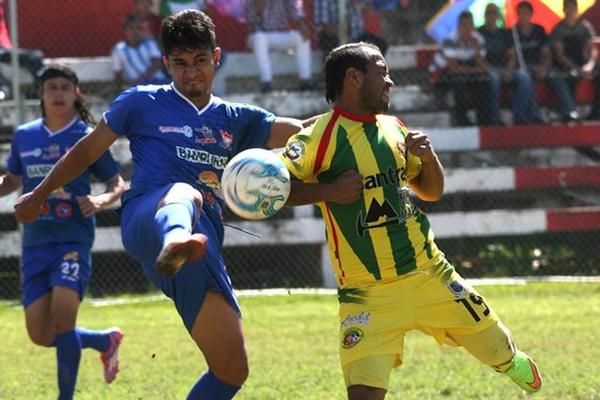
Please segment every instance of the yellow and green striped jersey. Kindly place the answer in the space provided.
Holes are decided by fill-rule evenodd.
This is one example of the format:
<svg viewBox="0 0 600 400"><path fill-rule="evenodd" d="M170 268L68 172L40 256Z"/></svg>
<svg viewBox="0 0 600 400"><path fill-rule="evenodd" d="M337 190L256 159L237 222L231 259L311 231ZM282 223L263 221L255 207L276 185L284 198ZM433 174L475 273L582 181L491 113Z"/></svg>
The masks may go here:
<svg viewBox="0 0 600 400"><path fill-rule="evenodd" d="M340 288L358 287L377 282L390 281L416 269L425 269L441 263L445 257L435 244L427 217L413 205L408 195L408 182L419 174L421 166L420 160L407 152L405 144L407 129L397 118L385 115L367 116L357 116L335 107L331 112L321 117L310 127L291 137L282 156L284 163L295 178L307 183L330 183L345 171L355 170L364 177L362 195L359 201L349 205L344 205L328 202L318 203L325 221L328 247Z"/></svg>

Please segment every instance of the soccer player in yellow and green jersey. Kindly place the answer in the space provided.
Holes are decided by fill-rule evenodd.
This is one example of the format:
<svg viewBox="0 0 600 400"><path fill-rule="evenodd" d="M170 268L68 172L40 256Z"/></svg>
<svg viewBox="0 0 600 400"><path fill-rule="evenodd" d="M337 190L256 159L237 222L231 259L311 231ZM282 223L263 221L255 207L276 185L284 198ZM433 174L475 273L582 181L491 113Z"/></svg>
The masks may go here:
<svg viewBox="0 0 600 400"><path fill-rule="evenodd" d="M438 201L442 196L444 180L442 168L427 136L420 132L409 132L397 118L382 114L387 111L393 84L384 58L377 47L366 43L353 43L336 48L328 56L325 64L327 100L334 104L333 109L315 120L314 124L290 138L281 157L294 178L288 205L317 203L325 221L328 245L339 288L340 358L350 400L383 400L387 391L391 370L402 365L405 333L411 330L419 330L433 337L440 343L463 347L481 361L507 375L523 389L533 393L541 388L541 379L537 366L529 356L517 349L509 331L481 295L460 277L436 245L428 219L410 200L410 189L423 201Z"/></svg>

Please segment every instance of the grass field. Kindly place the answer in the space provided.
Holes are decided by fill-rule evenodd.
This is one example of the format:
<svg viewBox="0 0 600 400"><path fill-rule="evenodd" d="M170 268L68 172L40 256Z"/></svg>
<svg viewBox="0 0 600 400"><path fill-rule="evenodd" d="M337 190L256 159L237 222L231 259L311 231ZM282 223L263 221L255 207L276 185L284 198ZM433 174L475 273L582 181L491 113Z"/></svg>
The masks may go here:
<svg viewBox="0 0 600 400"><path fill-rule="evenodd" d="M274 400L315 400L346 399L337 357L337 302L334 296L292 294L288 296L241 297L240 301L243 308L251 371L250 379L235 399ZM600 284L533 283L525 286L484 286L479 288L512 331L520 347L535 357L541 367L545 386L535 399L600 399ZM103 382L100 362L96 353L90 350L84 351L78 379L77 399L145 399L185 399L188 390L205 368L202 358L187 334L170 302L161 301L97 307L85 302L80 312L79 321L82 326L96 329L119 324L126 334L121 351L121 371L117 380L109 387ZM505 377L480 364L463 350L438 346L431 338L416 332L408 335L405 347L405 360L402 368L393 372L388 399L524 399L529 398ZM4 346L0 354L0 399L56 399L54 350L34 346L27 340L21 306L0 305L0 322Z"/></svg>

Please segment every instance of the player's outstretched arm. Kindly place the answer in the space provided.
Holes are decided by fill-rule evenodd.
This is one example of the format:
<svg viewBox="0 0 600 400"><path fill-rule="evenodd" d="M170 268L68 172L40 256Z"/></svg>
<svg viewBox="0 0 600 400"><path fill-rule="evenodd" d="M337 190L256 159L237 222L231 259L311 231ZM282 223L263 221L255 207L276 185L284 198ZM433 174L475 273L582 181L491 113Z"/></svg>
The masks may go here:
<svg viewBox="0 0 600 400"><path fill-rule="evenodd" d="M422 165L420 173L413 179L409 183L412 189L421 200L428 201L438 201L443 196L444 180L443 169L437 156L434 151L427 135L421 132L410 132L406 138L406 144L408 152L420 159Z"/></svg>
<svg viewBox="0 0 600 400"><path fill-rule="evenodd" d="M20 176L12 174L8 172L4 175L0 176L0 197L5 196L15 191L20 188L22 184L22 180Z"/></svg>
<svg viewBox="0 0 600 400"><path fill-rule="evenodd" d="M314 184L304 183L298 180L292 179L291 192L286 204L292 206L311 204L324 201L340 204L351 204L357 201L360 197L362 193L362 182L363 178L357 171L351 170L343 173L334 181L330 183L324 183Z"/></svg>
<svg viewBox="0 0 600 400"><path fill-rule="evenodd" d="M51 171L37 187L32 192L22 195L14 205L17 221L24 223L35 221L39 213L43 202L53 190L66 184L71 181L82 173L103 154L118 137L105 123L102 119L95 129L89 134L80 139L73 148L60 159Z"/></svg>
<svg viewBox="0 0 600 400"><path fill-rule="evenodd" d="M267 143L267 147L272 149L277 148L284 147L288 141L289 137L299 132L303 127L303 121L297 119L284 117L277 117L273 123L271 127L269 139Z"/></svg>

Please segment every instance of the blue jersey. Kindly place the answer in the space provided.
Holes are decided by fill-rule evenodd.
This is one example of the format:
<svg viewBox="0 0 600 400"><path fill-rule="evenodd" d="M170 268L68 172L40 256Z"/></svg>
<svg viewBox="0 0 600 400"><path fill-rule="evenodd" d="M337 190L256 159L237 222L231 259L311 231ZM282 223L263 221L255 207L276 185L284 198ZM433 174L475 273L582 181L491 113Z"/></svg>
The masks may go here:
<svg viewBox="0 0 600 400"><path fill-rule="evenodd" d="M81 175L66 185L54 191L44 203L42 212L36 221L24 226L23 247L28 247L60 242L74 242L91 245L94 239L95 217L84 218L80 210L76 197L90 194L90 185L91 173L104 182L118 173L118 167L110 153L106 152ZM30 192L38 185L62 156L81 138L92 130L83 120L76 119L58 131L52 132L45 126L42 118L18 127L13 137L7 168L10 173L21 176L24 192Z"/></svg>
<svg viewBox="0 0 600 400"><path fill-rule="evenodd" d="M217 230L222 242L222 213L223 201L220 188L221 175L229 159L242 150L255 147L265 147L275 115L260 108L244 104L229 103L213 95L204 109L199 109L172 85L139 86L128 89L117 98L104 115L105 122L116 134L128 137L133 161L133 171L130 188L123 197L124 204L130 199L174 182L185 182L203 193L204 202L203 209Z"/></svg>

